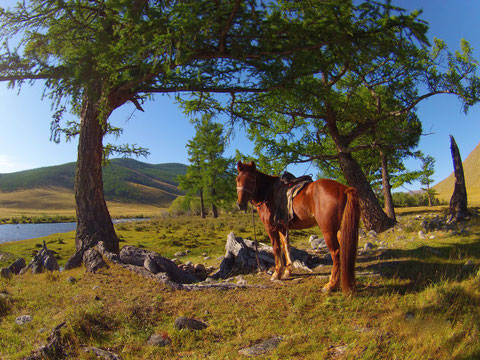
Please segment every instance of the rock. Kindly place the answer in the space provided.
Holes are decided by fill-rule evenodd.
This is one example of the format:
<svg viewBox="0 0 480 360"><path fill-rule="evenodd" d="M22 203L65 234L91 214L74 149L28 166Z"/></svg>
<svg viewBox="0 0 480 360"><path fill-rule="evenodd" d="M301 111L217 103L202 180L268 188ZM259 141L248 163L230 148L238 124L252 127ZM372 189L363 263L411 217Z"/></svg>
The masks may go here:
<svg viewBox="0 0 480 360"><path fill-rule="evenodd" d="M184 317L180 317L175 320L174 327L179 330L185 329L192 330L202 330L208 327L208 325L202 321L191 318Z"/></svg>
<svg viewBox="0 0 480 360"><path fill-rule="evenodd" d="M366 234L363 228L360 228L358 229L359 237L361 237L361 238L366 236Z"/></svg>
<svg viewBox="0 0 480 360"><path fill-rule="evenodd" d="M367 234L369 238L375 238L377 237L377 233L373 230L370 230Z"/></svg>
<svg viewBox="0 0 480 360"><path fill-rule="evenodd" d="M13 274L18 275L22 269L26 267L26 264L25 259L21 257L22 258L19 258L12 263L8 268Z"/></svg>
<svg viewBox="0 0 480 360"><path fill-rule="evenodd" d="M151 255L147 255L145 258L144 263L145 264L143 264L146 269L152 273L155 274L159 272L159 270Z"/></svg>
<svg viewBox="0 0 480 360"><path fill-rule="evenodd" d="M85 347L82 349L86 352L93 352L96 356L98 358L102 358L106 360L121 360L120 356L108 350L100 349L102 348L90 347Z"/></svg>
<svg viewBox="0 0 480 360"><path fill-rule="evenodd" d="M203 252L201 256L205 257L209 255L208 254L204 252L204 254Z"/></svg>
<svg viewBox="0 0 480 360"><path fill-rule="evenodd" d="M425 233L424 232L420 230L418 233L418 238L423 240L426 239Z"/></svg>
<svg viewBox="0 0 480 360"><path fill-rule="evenodd" d="M154 334L148 339L147 344L152 346L156 346L163 347L171 344L172 341L171 340L166 333L164 334Z"/></svg>
<svg viewBox="0 0 480 360"><path fill-rule="evenodd" d="M405 316L405 320L410 320L414 318L415 314L412 312L410 311L406 313Z"/></svg>
<svg viewBox="0 0 480 360"><path fill-rule="evenodd" d="M176 257L182 257L186 256L186 253L184 252L178 252L173 255Z"/></svg>
<svg viewBox="0 0 480 360"><path fill-rule="evenodd" d="M57 260L54 255L50 253L45 256L43 262L43 266L44 266L46 270L52 271L56 270L57 271L59 270L59 266Z"/></svg>
<svg viewBox="0 0 480 360"><path fill-rule="evenodd" d="M312 249L327 248L327 246L325 242L324 238L319 238L317 237L310 242Z"/></svg>
<svg viewBox="0 0 480 360"><path fill-rule="evenodd" d="M206 270L205 266L202 264L197 264L194 266L194 270L197 272L205 272Z"/></svg>
<svg viewBox="0 0 480 360"><path fill-rule="evenodd" d="M83 259L86 269L87 272L95 273L100 269L106 267L108 268L108 266L103 259L102 255L95 249L91 248L84 252Z"/></svg>
<svg viewBox="0 0 480 360"><path fill-rule="evenodd" d="M3 268L0 269L0 278L9 279L11 278L12 274L11 270L8 268L3 267Z"/></svg>
<svg viewBox="0 0 480 360"><path fill-rule="evenodd" d="M211 259L211 257L210 256L206 256L202 259L205 261L207 261Z"/></svg>
<svg viewBox="0 0 480 360"><path fill-rule="evenodd" d="M185 264L185 266L189 267L193 267L193 263L191 261L187 261Z"/></svg>
<svg viewBox="0 0 480 360"><path fill-rule="evenodd" d="M324 255L323 259L328 262L332 262L332 257L330 253L328 253Z"/></svg>
<svg viewBox="0 0 480 360"><path fill-rule="evenodd" d="M283 339L283 337L281 336L277 336L266 340L260 343L247 348L244 348L239 350L239 354L246 356L260 356L265 354L276 349Z"/></svg>
<svg viewBox="0 0 480 360"><path fill-rule="evenodd" d="M15 319L15 323L19 325L23 325L32 321L32 317L29 315L23 315L21 316L20 316Z"/></svg>
<svg viewBox="0 0 480 360"><path fill-rule="evenodd" d="M76 278L75 278L71 276L67 278L67 282L69 282L71 284L75 284L77 282Z"/></svg>
<svg viewBox="0 0 480 360"><path fill-rule="evenodd" d="M370 242L366 242L363 249L365 250L363 251L367 251L370 250L374 248L374 245Z"/></svg>

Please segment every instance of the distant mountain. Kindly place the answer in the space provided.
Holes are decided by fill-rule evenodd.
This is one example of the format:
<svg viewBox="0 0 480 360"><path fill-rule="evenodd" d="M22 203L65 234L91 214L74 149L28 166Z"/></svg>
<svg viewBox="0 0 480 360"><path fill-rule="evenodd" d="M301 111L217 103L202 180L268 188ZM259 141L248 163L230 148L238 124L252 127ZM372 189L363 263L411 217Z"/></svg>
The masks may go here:
<svg viewBox="0 0 480 360"><path fill-rule="evenodd" d="M477 206L480 205L480 142L473 151L465 158L463 153L461 154L464 159L463 165L467 190L467 194L469 206L473 205ZM455 180L453 171L449 176L434 186L438 193L438 197L443 200L449 201L453 193ZM453 168L453 161L452 163L452 170Z"/></svg>
<svg viewBox="0 0 480 360"><path fill-rule="evenodd" d="M166 206L182 193L178 188L177 176L186 174L186 165L175 163L170 163L153 165L132 159L112 159L103 170L104 192L108 201L131 202L156 205L157 206ZM75 163L68 163L62 165L46 167L7 174L0 174L0 192L13 192L43 188L63 188L73 192L75 168Z"/></svg>

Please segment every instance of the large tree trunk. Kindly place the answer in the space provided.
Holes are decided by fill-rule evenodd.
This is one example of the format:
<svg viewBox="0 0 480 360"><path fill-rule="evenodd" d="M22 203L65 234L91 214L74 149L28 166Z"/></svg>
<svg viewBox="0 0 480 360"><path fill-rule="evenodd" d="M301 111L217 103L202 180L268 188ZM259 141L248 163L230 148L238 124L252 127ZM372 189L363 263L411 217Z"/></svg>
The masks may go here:
<svg viewBox="0 0 480 360"><path fill-rule="evenodd" d="M384 198L385 206L385 212L389 218L390 218L396 222L396 218L394 208L393 200L391 191L390 178L388 171L388 165L386 156L384 152L380 150L379 153L381 160L382 183L382 187Z"/></svg>
<svg viewBox="0 0 480 360"><path fill-rule="evenodd" d="M353 158L350 153L342 152L338 152L339 161L342 172L347 180L349 185L356 188L358 192L359 199L363 224L367 230L373 230L379 233L384 231L394 226L396 221L386 215L376 197L364 173L358 163Z"/></svg>
<svg viewBox="0 0 480 360"><path fill-rule="evenodd" d="M451 134L450 136L451 144L451 150L453 161L454 168L455 182L454 191L450 201L448 221L450 223L459 221L464 219L469 216L469 212L467 208L467 195L464 174L462 162L459 150L454 138Z"/></svg>
<svg viewBox="0 0 480 360"><path fill-rule="evenodd" d="M119 240L115 232L111 218L104 198L102 174L103 138L105 131L100 120L100 114L99 103L85 96L82 106L77 165L75 179L75 193L77 224L75 243L76 247L76 254L66 263L66 269L81 265L83 253L90 248L94 247L99 241L103 241L105 250L115 253L119 253ZM109 117L103 113L102 116Z"/></svg>

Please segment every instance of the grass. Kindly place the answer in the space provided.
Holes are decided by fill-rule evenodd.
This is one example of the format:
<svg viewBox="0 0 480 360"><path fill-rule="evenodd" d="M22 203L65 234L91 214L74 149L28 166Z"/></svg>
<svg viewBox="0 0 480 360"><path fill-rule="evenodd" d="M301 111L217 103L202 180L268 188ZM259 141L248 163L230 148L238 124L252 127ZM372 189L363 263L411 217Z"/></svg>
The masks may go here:
<svg viewBox="0 0 480 360"><path fill-rule="evenodd" d="M380 234L371 253L359 256L357 264L358 292L350 298L338 293L325 295L320 292L331 266L320 266L311 273L296 272L294 278L277 283L270 283L268 274L244 275L249 284L264 284L267 288L250 288L225 291L213 289L195 292L173 291L113 265L97 274L86 274L84 268L52 274L26 275L0 281L0 292L8 292L8 297L0 297L0 359L20 359L45 343L49 330L66 319L67 325L63 333L70 359L93 359L92 355L80 350L83 345L109 348L126 359L242 359L237 350L281 334L284 339L276 350L260 358L282 359L478 359L480 355L480 278L477 274L480 261L480 221L475 219L466 225L462 235L441 231L435 232L435 239L420 240L417 235L422 220L414 220L415 214L400 215L401 229ZM123 244L131 244L151 249L171 258L175 252L189 250L183 261L200 262L219 267L217 257L223 255L226 236L232 230L239 236L253 238L251 215L238 214L205 220L189 217L157 218L152 221L115 225ZM0 253L10 253L8 260L0 260L1 267L23 254L29 259L42 238L0 245ZM73 252L73 233L45 237L48 247L57 251L61 265ZM175 317L188 316L206 321L209 325L206 330L195 332L176 330L173 325ZM305 231L294 231L291 235L294 246L308 248L308 236L319 231L313 228ZM168 334L173 345L161 348L147 345L146 341L153 333ZM15 317L30 314L34 321L23 326L15 325ZM257 238L263 242L267 238L257 217L256 222ZM72 275L78 281L72 285L67 280ZM378 249L382 243L387 243L386 249ZM205 252L211 259L204 262ZM360 240L360 247L369 239ZM423 212L422 217L434 216ZM464 266L470 260L474 265Z"/></svg>

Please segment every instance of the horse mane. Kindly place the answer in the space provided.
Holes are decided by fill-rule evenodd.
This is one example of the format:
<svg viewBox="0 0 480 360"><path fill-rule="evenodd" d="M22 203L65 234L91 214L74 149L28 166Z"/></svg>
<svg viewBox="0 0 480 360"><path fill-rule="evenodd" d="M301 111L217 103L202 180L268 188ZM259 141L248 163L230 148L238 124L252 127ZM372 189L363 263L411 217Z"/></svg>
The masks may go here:
<svg viewBox="0 0 480 360"><path fill-rule="evenodd" d="M255 191L251 199L256 203L269 202L269 201L273 195L273 191L274 185L279 179L279 177L266 174L258 170L255 170L256 184Z"/></svg>

